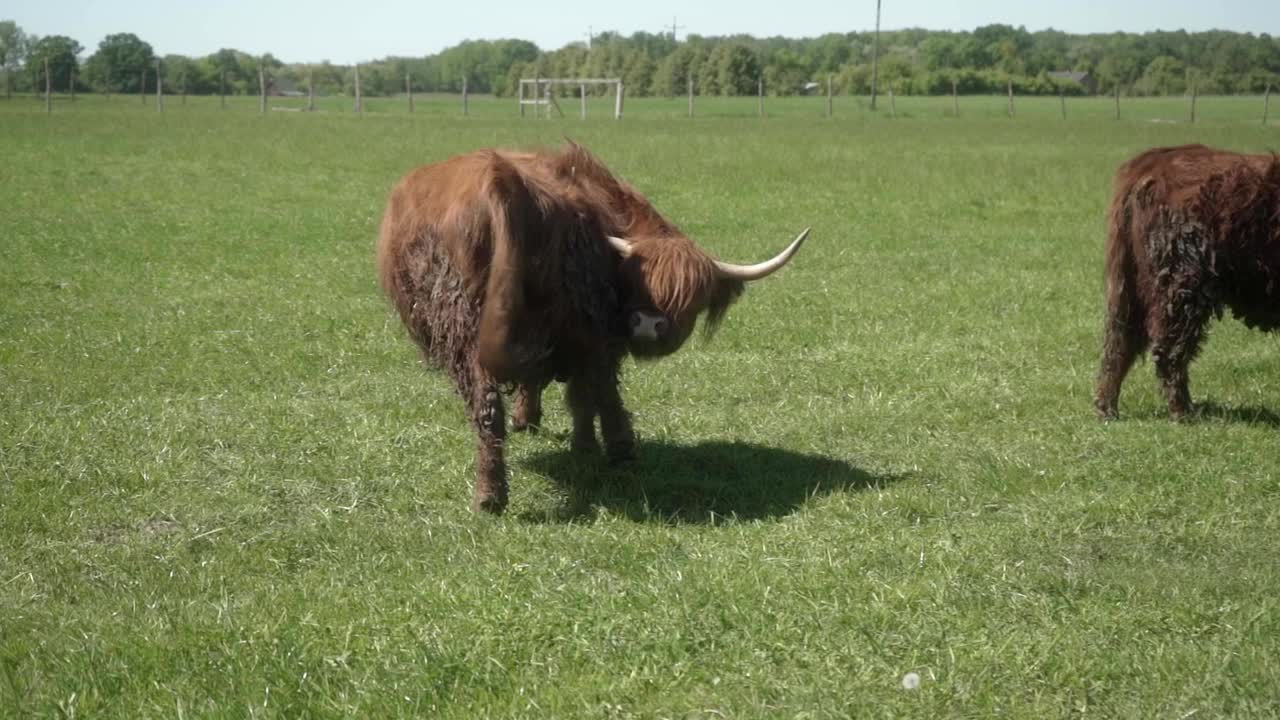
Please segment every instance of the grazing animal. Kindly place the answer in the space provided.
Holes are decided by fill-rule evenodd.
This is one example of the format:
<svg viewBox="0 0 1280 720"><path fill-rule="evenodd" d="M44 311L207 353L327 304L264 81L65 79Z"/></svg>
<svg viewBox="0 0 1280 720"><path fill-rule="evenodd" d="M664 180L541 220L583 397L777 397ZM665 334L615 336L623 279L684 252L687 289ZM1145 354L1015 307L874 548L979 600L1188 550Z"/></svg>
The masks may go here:
<svg viewBox="0 0 1280 720"><path fill-rule="evenodd" d="M1249 327L1269 331L1280 329L1280 157L1273 155L1246 155L1195 145L1148 150L1123 164L1117 172L1110 211L1105 266L1106 302L1105 338L1095 397L1095 409L1104 420L1116 417L1121 383L1137 356L1149 348L1171 416L1181 418L1193 409L1188 386L1188 367L1198 352L1208 320L1227 308Z"/></svg>
<svg viewBox="0 0 1280 720"><path fill-rule="evenodd" d="M637 190L617 178L585 148L571 143L562 151L520 152L481 150L415 169L392 190L379 234L378 261L381 284L425 358L447 370L462 397L479 440L472 509L501 513L509 497L502 449L506 433L502 388L515 388L514 429L536 427L541 417L541 390L552 380L566 381L575 450L598 449L594 426L597 415L609 459L630 458L635 436L618 390L620 361L626 354L651 359L675 352L691 334L699 316L705 313L709 333L744 289L744 282L766 277L787 263L805 240L807 229L774 259L743 267L714 260L665 219Z"/></svg>

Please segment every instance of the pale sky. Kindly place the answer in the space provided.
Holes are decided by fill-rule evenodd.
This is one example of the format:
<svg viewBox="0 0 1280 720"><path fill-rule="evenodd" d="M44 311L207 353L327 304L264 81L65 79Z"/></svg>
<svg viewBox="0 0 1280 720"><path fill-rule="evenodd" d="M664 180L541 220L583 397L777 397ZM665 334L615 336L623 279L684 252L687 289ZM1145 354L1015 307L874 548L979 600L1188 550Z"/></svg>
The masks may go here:
<svg viewBox="0 0 1280 720"><path fill-rule="evenodd" d="M783 0L752 2L741 0L619 2L607 0L527 0L509 3L478 0L380 0L287 2L279 0L0 0L0 20L12 19L30 35L70 35L92 53L106 34L130 31L151 44L157 53L203 56L226 46L254 54L269 52L286 63L326 60L346 64L391 56L424 56L467 39L522 38L548 51L585 38L589 31L615 30L626 36L637 31L668 31L675 17L680 39L688 33L710 36L741 33L759 36L811 37L828 32L864 31L875 27L875 1ZM1280 35L1280 0L882 0L882 28L970 29L993 22L1024 26L1032 31L1051 27L1073 33L1186 29L1191 32L1212 29Z"/></svg>

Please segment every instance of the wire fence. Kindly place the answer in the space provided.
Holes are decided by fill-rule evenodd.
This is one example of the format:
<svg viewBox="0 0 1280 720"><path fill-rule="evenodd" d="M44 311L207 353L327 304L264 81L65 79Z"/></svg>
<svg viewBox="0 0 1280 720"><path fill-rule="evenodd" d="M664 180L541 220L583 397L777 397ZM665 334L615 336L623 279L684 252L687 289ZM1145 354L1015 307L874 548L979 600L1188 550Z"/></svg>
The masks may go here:
<svg viewBox="0 0 1280 720"><path fill-rule="evenodd" d="M1055 117L1063 121L1100 120L1182 123L1248 122L1280 127L1272 91L1257 95L1204 96L1192 92L1180 97L1088 96L1018 96L1011 94L904 96L885 91L873 111L869 97L819 93L797 96L770 96L765 93L735 97L689 95L626 98L625 109L614 95L569 96L570 101L526 108L516 97L439 93L415 93L407 82L405 92L395 96L319 95L312 93L241 95L200 95L170 94L153 84L147 93L106 95L58 91L49 86L43 93L14 94L7 101L0 97L0 111L72 112L91 109L124 112L255 112L266 115L285 113L345 114L360 117L426 116L433 117L521 118L529 122L550 120L568 122L639 119L755 118L764 119L809 118L906 120L924 118L985 119L1005 118L1016 123L1019 119Z"/></svg>

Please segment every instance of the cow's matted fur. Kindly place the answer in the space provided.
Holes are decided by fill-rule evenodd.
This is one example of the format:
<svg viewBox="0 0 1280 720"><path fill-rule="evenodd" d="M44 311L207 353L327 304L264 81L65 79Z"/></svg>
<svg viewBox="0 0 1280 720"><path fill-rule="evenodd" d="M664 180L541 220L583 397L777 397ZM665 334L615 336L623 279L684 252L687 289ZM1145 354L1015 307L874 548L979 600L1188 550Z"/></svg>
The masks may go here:
<svg viewBox="0 0 1280 720"><path fill-rule="evenodd" d="M515 429L537 425L541 415L540 392L552 379L566 381L575 448L597 448L594 421L598 415L607 454L617 460L633 453L633 431L618 390L620 361L626 353L654 358L677 350L690 334L703 311L711 328L743 290L743 282L717 274L714 260L663 218L637 190L618 179L584 148L571 143L564 150L537 152L478 151L414 170L393 189L382 224L378 253L381 283L425 358L446 369L456 384L480 439L472 507L500 513L508 501L502 448L506 432L502 387L516 388ZM638 311L662 315L659 336L634 338L627 327ZM625 255L611 245L607 236L625 237L632 245Z"/></svg>
<svg viewBox="0 0 1280 720"><path fill-rule="evenodd" d="M1105 276L1107 302L1104 346L1095 399L1096 411L1105 419L1117 416L1120 385L1137 356L1149 348L1171 415L1178 419L1191 411L1187 371L1198 351L1209 319L1227 308L1250 327L1269 331L1280 328L1280 159L1273 155L1246 155L1195 145L1148 150L1122 165L1117 174L1109 218Z"/></svg>

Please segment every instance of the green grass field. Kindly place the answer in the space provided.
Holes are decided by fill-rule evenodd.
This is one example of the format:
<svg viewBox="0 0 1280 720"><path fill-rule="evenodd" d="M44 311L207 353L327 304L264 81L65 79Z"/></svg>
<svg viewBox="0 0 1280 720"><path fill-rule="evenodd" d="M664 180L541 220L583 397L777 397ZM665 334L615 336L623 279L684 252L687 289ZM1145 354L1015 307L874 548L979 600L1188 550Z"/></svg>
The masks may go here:
<svg viewBox="0 0 1280 720"><path fill-rule="evenodd" d="M699 118L685 119L685 100L628 100L622 123L608 118L611 100L593 100L590 119L520 120L513 101L475 98L465 119L455 98L420 98L413 117L398 100L372 99L363 118L334 98L318 113L257 112L253 99L166 99L166 113L122 96L58 101L51 116L30 97L0 103L0 717L663 717L1276 717L1280 697L1280 342L1228 320L1216 325L1191 377L1198 418L1169 423L1148 362L1130 374L1116 424L1095 421L1090 396L1100 348L1103 215L1115 166L1147 146L1195 141L1247 151L1280 150L1280 116L1261 126L1262 98L1201 98L1193 126L1184 99L1127 101L1118 123L1110 99L1086 100L1020 99L1012 121L1001 97L961 98L961 117L949 117L950 98L896 98L896 119L843 96L828 120L823 97L767 101L768 118L757 118L755 100L699 100ZM549 390L546 431L510 439L511 509L499 519L469 513L474 439L447 379L425 370L375 283L372 248L386 192L410 167L478 147L556 144L566 135L586 144L712 253L743 263L765 258L808 224L813 236L789 268L750 289L717 335L657 364L627 364L624 391L640 437L639 460L619 469L569 453L560 389Z"/></svg>

